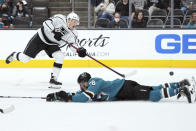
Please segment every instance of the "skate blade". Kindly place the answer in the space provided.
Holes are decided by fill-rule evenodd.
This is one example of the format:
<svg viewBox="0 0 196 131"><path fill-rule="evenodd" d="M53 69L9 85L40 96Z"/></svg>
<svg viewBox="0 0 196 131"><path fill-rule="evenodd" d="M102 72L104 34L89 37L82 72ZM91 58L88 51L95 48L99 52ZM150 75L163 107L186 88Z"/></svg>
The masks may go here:
<svg viewBox="0 0 196 131"><path fill-rule="evenodd" d="M55 89L60 89L62 85L58 85L50 84L48 88Z"/></svg>

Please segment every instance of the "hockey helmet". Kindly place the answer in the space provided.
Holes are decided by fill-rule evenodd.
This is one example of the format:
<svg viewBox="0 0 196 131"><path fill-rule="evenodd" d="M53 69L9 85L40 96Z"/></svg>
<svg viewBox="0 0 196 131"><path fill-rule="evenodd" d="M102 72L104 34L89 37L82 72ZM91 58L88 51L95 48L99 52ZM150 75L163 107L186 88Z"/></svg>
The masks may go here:
<svg viewBox="0 0 196 131"><path fill-rule="evenodd" d="M80 21L79 22L80 19L78 15L76 13L72 12L67 15L67 20L72 20L73 19L78 21L77 25L79 25Z"/></svg>
<svg viewBox="0 0 196 131"><path fill-rule="evenodd" d="M91 79L91 75L89 73L85 72L81 74L80 74L77 80L78 83L87 82L88 82L89 79Z"/></svg>

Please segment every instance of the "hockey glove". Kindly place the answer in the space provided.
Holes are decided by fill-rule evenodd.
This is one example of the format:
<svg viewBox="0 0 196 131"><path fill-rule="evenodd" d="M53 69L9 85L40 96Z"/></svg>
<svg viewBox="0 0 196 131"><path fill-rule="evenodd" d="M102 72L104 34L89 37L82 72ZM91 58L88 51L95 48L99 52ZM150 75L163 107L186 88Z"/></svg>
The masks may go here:
<svg viewBox="0 0 196 131"><path fill-rule="evenodd" d="M63 101L67 102L72 100L72 96L67 93L64 91L59 91L61 92L52 93L47 95L46 100L47 101L54 101L58 100L59 101Z"/></svg>
<svg viewBox="0 0 196 131"><path fill-rule="evenodd" d="M49 102L53 101L56 101L57 99L55 97L55 93L50 93L52 94L48 94L46 98L46 101L51 101Z"/></svg>
<svg viewBox="0 0 196 131"><path fill-rule="evenodd" d="M86 55L86 49L82 47L81 47L77 49L77 54L78 52L79 57L85 57Z"/></svg>
<svg viewBox="0 0 196 131"><path fill-rule="evenodd" d="M56 30L51 31L54 33L54 38L58 41L60 41L62 36L63 36L62 33Z"/></svg>

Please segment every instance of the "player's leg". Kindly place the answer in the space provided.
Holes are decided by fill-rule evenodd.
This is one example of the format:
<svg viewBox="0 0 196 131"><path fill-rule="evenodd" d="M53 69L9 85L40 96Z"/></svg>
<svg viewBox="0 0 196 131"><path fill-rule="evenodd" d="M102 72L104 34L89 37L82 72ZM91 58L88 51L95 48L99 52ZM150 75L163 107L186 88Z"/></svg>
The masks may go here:
<svg viewBox="0 0 196 131"><path fill-rule="evenodd" d="M180 85L179 82L175 82L177 83L167 83L157 86L152 86L153 90L150 92L150 96L149 98L150 100L155 102L159 101L163 98L167 98L177 95L179 92Z"/></svg>
<svg viewBox="0 0 196 131"><path fill-rule="evenodd" d="M190 103L190 93L188 89L188 85L189 87L190 85L189 81L185 79L185 80L179 82L173 83L166 83L162 85L156 86L152 86L153 90L150 91L150 95L149 99L152 101L156 102L164 98L169 98L183 93L187 98Z"/></svg>
<svg viewBox="0 0 196 131"><path fill-rule="evenodd" d="M57 51L52 54L53 58L55 58L56 61L54 62L52 71L51 76L50 83L52 88L59 88L60 85L61 87L62 83L57 81L58 78L61 70L62 68L63 63L64 59L64 55L61 51Z"/></svg>
<svg viewBox="0 0 196 131"><path fill-rule="evenodd" d="M155 86L151 87L154 89L151 91L150 90L149 99L150 100L154 102L160 101L160 100L164 98L168 98L176 95L179 93L179 89L177 88L165 88L161 85L159 86Z"/></svg>
<svg viewBox="0 0 196 131"><path fill-rule="evenodd" d="M32 57L27 56L24 54L20 52L14 52L10 54L6 59L6 64L8 64L15 60L21 61L25 63L29 61L31 58Z"/></svg>
<svg viewBox="0 0 196 131"><path fill-rule="evenodd" d="M25 63L27 62L33 58L35 58L38 53L42 50L43 50L44 43L43 43L39 37L39 35L37 34L35 34L28 43L23 53L21 52L14 52L7 57L6 62L8 65L11 62L15 60L21 61Z"/></svg>
<svg viewBox="0 0 196 131"><path fill-rule="evenodd" d="M149 93L152 89L153 88L149 86L145 86L141 85L134 81L128 80L126 80L123 86L118 93L116 97L117 97L117 100L149 100Z"/></svg>
<svg viewBox="0 0 196 131"><path fill-rule="evenodd" d="M45 50L48 55L56 60L53 65L53 69L52 70L50 82L51 86L49 87L54 88L61 88L59 87L63 84L62 83L57 81L58 78L61 70L62 68L63 63L64 59L64 55L60 49L57 45L51 45L49 46L45 49Z"/></svg>

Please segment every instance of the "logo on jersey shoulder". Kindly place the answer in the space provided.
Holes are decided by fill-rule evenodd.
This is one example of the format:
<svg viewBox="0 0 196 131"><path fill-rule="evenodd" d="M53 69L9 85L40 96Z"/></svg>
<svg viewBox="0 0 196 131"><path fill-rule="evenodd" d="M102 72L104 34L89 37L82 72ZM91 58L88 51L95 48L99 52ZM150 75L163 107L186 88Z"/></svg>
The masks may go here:
<svg viewBox="0 0 196 131"><path fill-rule="evenodd" d="M93 80L92 79L89 83L89 85L94 86L96 85L96 82Z"/></svg>

